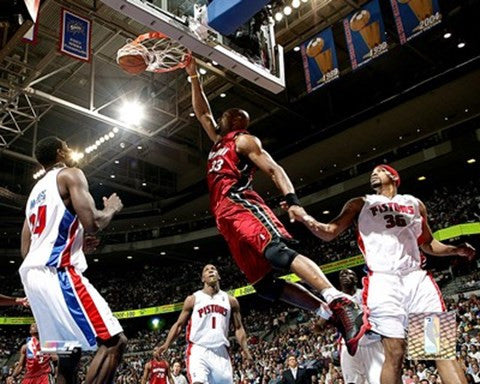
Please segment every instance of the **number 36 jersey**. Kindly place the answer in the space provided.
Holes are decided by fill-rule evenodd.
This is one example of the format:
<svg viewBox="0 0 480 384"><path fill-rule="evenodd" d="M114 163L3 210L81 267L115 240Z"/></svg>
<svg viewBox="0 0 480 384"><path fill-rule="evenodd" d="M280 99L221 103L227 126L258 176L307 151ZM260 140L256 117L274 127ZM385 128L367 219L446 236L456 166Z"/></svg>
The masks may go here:
<svg viewBox="0 0 480 384"><path fill-rule="evenodd" d="M58 191L57 174L65 168L54 168L45 174L43 178L39 180L33 188L27 201L26 212L26 219L30 228L31 240L29 251L20 269L40 267L50 267L59 268L73 266L82 273L87 266L82 248L83 244L83 228L77 216L67 209Z"/></svg>
<svg viewBox="0 0 480 384"><path fill-rule="evenodd" d="M397 194L391 199L383 195L366 195L364 205L358 217L358 244L364 256L369 270L373 272L400 273L420 269L423 261L423 257L418 247L422 242L421 238L422 232L422 217L419 210L419 201L414 196Z"/></svg>

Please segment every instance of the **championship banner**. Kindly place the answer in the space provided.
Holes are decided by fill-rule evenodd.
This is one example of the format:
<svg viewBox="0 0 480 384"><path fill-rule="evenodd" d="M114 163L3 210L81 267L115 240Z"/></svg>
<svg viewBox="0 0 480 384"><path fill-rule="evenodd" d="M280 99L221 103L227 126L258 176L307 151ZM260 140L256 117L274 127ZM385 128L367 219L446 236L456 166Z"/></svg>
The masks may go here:
<svg viewBox="0 0 480 384"><path fill-rule="evenodd" d="M91 29L92 25L90 20L77 15L65 9L62 9L61 25L60 32L60 52L80 60L89 62L91 55Z"/></svg>
<svg viewBox="0 0 480 384"><path fill-rule="evenodd" d="M343 21L348 50L353 70L384 53L388 50L383 19L380 10L378 0L374 0L361 7L361 9L345 18Z"/></svg>
<svg viewBox="0 0 480 384"><path fill-rule="evenodd" d="M177 303L167 304L160 306L114 312L113 314L119 319L125 319L164 314L181 311L183 305L182 301ZM433 233L433 237L440 241L456 238L461 236L476 235L480 235L480 221L473 223L469 223L461 224L439 230ZM319 266L325 274L337 272L343 269L359 266L364 264L364 259L362 254L322 265ZM0 325L23 325L31 324L33 317L0 317ZM227 293L235 297L240 297L255 293L255 291L252 285L245 286L229 290ZM296 275L292 273L280 277L288 282L299 282L300 278Z"/></svg>
<svg viewBox="0 0 480 384"><path fill-rule="evenodd" d="M399 36L400 42L403 45L404 43L441 22L442 18L439 7L438 0L390 0L392 7L395 22Z"/></svg>
<svg viewBox="0 0 480 384"><path fill-rule="evenodd" d="M307 88L308 93L312 92L327 83L338 78L339 72L336 52L331 28L328 28L301 45L301 49Z"/></svg>
<svg viewBox="0 0 480 384"><path fill-rule="evenodd" d="M37 22L40 4L40 0L24 0L26 7L28 10L34 24L27 32L23 37L22 40L27 43L32 44L36 44L37 37L38 33L38 23Z"/></svg>

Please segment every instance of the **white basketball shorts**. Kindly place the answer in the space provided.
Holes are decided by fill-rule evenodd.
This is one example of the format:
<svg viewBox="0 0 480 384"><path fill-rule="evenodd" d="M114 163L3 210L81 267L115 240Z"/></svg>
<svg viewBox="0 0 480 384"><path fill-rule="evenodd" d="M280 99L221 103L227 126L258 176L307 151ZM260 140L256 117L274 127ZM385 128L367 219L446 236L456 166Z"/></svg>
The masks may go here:
<svg viewBox="0 0 480 384"><path fill-rule="evenodd" d="M370 310L369 319L373 330L384 337L399 338L405 338L408 324L408 315L412 313L433 312L445 312L445 305L439 288L431 274L424 270L416 270L403 274L391 274L375 272L370 272L368 276L363 278L363 304Z"/></svg>
<svg viewBox="0 0 480 384"><path fill-rule="evenodd" d="M81 345L83 350L94 350L97 346L97 339L106 340L123 331L119 322L113 315L108 305L95 288L89 283L88 279L84 277L72 267L58 269L51 267L29 268L20 270L22 282L36 322L38 327L40 340L43 343L47 341L78 341Z"/></svg>
<svg viewBox="0 0 480 384"><path fill-rule="evenodd" d="M341 345L340 358L340 362L343 376L346 384L380 384L380 380L381 372L384 360L384 352L382 343L380 339L379 340L362 345L362 339L355 355L356 356L351 356L346 349L345 345Z"/></svg>
<svg viewBox="0 0 480 384"><path fill-rule="evenodd" d="M186 364L188 377L191 384L197 383L208 384L233 384L233 373L229 354L226 347L222 346L217 348L206 348L197 344L190 343L187 348L186 357Z"/></svg>

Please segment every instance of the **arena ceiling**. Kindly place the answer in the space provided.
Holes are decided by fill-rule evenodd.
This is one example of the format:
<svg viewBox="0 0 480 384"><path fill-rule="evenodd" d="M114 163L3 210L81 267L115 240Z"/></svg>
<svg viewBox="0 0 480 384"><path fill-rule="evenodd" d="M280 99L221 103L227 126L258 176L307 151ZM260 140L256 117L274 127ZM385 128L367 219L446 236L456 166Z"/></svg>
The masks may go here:
<svg viewBox="0 0 480 384"><path fill-rule="evenodd" d="M97 198L117 190L126 203L126 212L157 209L168 219L185 214L203 214L207 208L206 189L203 181L205 160L210 144L195 119L191 117L190 87L183 72L167 74L130 76L124 73L115 62L116 51L129 39L145 31L144 27L94 0L44 0L41 7L38 41L34 46L20 44L0 62L0 127L1 229L18 226L18 215L34 181L32 176L38 169L32 156L33 145L40 138L53 134L65 138L73 148L82 150L118 126L120 131L81 164L90 181L92 191ZM204 85L216 116L227 107L236 106L246 109L252 116L251 130L263 140L267 149L280 159L296 182L320 179L352 166L361 159L366 159L404 144L418 140L449 125L476 118L480 112L479 42L475 18L480 11L478 2L473 0L459 2L439 1L445 18L442 24L400 47L387 2L381 2L390 46L388 53L356 71L349 70L348 57L339 20L366 2L353 0L311 0L291 17L276 25L276 40L286 48L287 90L279 95L272 95L231 74L212 66L205 65ZM292 49L328 25L332 24L342 73L338 80L311 94L306 94L301 55ZM58 54L59 18L61 8L68 8L94 20L92 37L93 61L89 64ZM154 135L147 137L123 128L117 117L120 104L128 97L139 97L148 108L143 126ZM182 13L191 12L194 0L170 2L170 9ZM271 192L265 180L259 184L262 192ZM452 33L452 39L443 39L446 30ZM460 40L467 44L463 49L456 48Z"/></svg>

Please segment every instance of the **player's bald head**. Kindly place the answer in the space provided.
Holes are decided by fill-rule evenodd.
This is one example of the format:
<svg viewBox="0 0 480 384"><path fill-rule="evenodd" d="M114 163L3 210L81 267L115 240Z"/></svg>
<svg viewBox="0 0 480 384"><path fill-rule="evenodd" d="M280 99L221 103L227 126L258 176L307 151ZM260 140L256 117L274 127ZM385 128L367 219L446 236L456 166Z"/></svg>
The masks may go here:
<svg viewBox="0 0 480 384"><path fill-rule="evenodd" d="M219 121L218 126L219 134L222 136L232 131L243 130L247 129L250 122L250 117L247 111L239 108L230 108L225 111L222 115Z"/></svg>

